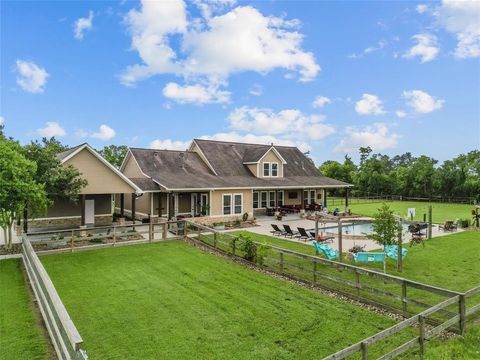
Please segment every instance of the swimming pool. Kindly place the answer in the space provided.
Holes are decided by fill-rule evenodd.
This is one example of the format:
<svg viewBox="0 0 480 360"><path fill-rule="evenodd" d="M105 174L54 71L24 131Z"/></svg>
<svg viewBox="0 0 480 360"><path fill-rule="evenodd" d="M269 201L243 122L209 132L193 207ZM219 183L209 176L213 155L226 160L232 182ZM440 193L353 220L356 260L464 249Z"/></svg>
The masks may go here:
<svg viewBox="0 0 480 360"><path fill-rule="evenodd" d="M357 224L351 223L349 224L343 224L342 229L342 234L347 235L360 236L364 236L372 233L372 223L365 223ZM338 234L338 227L336 226L332 227L328 226L329 227L320 227L318 232L329 233ZM408 224L403 224L403 229L405 232L408 228Z"/></svg>

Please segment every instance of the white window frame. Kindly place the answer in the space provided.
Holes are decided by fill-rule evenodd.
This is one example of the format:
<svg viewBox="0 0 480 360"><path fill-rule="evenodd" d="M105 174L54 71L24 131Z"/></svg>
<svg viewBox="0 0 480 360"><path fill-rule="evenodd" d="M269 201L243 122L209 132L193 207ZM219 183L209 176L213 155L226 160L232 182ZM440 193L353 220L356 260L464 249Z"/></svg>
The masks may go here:
<svg viewBox="0 0 480 360"><path fill-rule="evenodd" d="M225 216L232 215L232 194L222 194L222 214ZM230 203L229 210L230 208L230 213L228 214L225 213L225 206L224 201L227 196L230 198Z"/></svg>
<svg viewBox="0 0 480 360"><path fill-rule="evenodd" d="M275 208L276 206L276 196L275 191L269 191L268 194L268 207L271 208ZM273 206L272 203L272 193L273 195Z"/></svg>
<svg viewBox="0 0 480 360"><path fill-rule="evenodd" d="M242 215L243 213L243 193L234 193L236 194L232 194L232 208L233 210L232 215ZM238 214L235 210L236 206L237 206L235 203L235 198L236 196L240 196L240 211Z"/></svg>
<svg viewBox="0 0 480 360"><path fill-rule="evenodd" d="M279 204L280 202L280 198L281 198L281 205L278 205L283 207L285 205L284 196L284 192L285 191L281 190L277 192L278 196L277 194L277 204ZM281 196L280 195L281 193Z"/></svg>
<svg viewBox="0 0 480 360"><path fill-rule="evenodd" d="M271 163L269 162L263 162L262 171L262 173L263 177L271 177ZM265 165L268 165L268 175L265 175Z"/></svg>
<svg viewBox="0 0 480 360"><path fill-rule="evenodd" d="M256 209L260 208L260 193L258 191L254 191L252 195L252 203L253 209ZM257 196L256 207L255 204L255 194Z"/></svg>
<svg viewBox="0 0 480 360"><path fill-rule="evenodd" d="M266 191L261 191L260 194L260 207L258 207L262 209L266 208L269 202L268 201L268 192ZM263 206L263 203L262 194L266 193L264 194L266 194L265 201L265 206Z"/></svg>
<svg viewBox="0 0 480 360"><path fill-rule="evenodd" d="M277 162L271 162L270 165L270 176L273 177L278 177L279 175L279 163ZM276 165L276 175L273 174L273 165Z"/></svg>

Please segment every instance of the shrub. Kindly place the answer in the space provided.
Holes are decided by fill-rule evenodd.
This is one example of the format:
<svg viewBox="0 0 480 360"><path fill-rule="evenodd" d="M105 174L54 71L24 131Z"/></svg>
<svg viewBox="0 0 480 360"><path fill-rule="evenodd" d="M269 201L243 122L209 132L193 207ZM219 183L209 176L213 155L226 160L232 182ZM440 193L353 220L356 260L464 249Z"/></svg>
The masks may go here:
<svg viewBox="0 0 480 360"><path fill-rule="evenodd" d="M264 265L264 261L267 254L268 248L269 248L267 244L266 243L256 247L256 263L262 266Z"/></svg>
<svg viewBox="0 0 480 360"><path fill-rule="evenodd" d="M365 249L366 245L355 245L350 249L349 248L348 252L353 254L354 253L362 252L366 250Z"/></svg>
<svg viewBox="0 0 480 360"><path fill-rule="evenodd" d="M255 261L256 255L256 246L253 240L248 236L240 236L239 239L243 241L240 247L241 250L245 253L244 258L249 261Z"/></svg>
<svg viewBox="0 0 480 360"><path fill-rule="evenodd" d="M242 218L244 222L248 220L248 214L249 213L245 212L242 217Z"/></svg>
<svg viewBox="0 0 480 360"><path fill-rule="evenodd" d="M236 227L237 226L240 226L242 222L243 221L239 218L237 219L236 219L234 223Z"/></svg>

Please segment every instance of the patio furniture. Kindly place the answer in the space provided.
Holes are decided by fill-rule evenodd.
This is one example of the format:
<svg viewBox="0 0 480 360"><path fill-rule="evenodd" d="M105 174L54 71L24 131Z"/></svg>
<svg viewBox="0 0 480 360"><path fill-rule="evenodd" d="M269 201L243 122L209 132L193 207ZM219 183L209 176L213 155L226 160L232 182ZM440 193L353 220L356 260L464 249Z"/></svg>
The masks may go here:
<svg viewBox="0 0 480 360"><path fill-rule="evenodd" d="M274 230L269 232L272 233L274 235L279 235L277 236L284 235L285 232L278 227L279 226L275 224L271 224L271 225Z"/></svg>
<svg viewBox="0 0 480 360"><path fill-rule="evenodd" d="M449 221L444 221L446 222L442 225L439 225L439 230L443 230L444 232L449 231L456 231L458 228L457 224L452 221L448 220Z"/></svg>
<svg viewBox="0 0 480 360"><path fill-rule="evenodd" d="M286 237L290 237L291 238L295 237L299 237L299 235L297 231L292 231L292 230L289 225L287 225L283 224L283 225L285 232L283 235Z"/></svg>
<svg viewBox="0 0 480 360"><path fill-rule="evenodd" d="M385 252L390 259L397 260L398 258L398 245L386 245L385 248ZM407 253L407 249L403 248L402 249L402 259L405 258L405 257Z"/></svg>
<svg viewBox="0 0 480 360"><path fill-rule="evenodd" d="M354 260L356 262L385 262L386 257L386 253L384 252L359 252L353 254Z"/></svg>
<svg viewBox="0 0 480 360"><path fill-rule="evenodd" d="M274 208L266 208L266 215L269 216L274 216L275 210Z"/></svg>
<svg viewBox="0 0 480 360"><path fill-rule="evenodd" d="M313 239L320 243L332 243L334 239L335 238L331 236L327 237L324 237L320 238L321 234L318 239L315 239L315 232L313 231L309 231L310 234Z"/></svg>
<svg viewBox="0 0 480 360"><path fill-rule="evenodd" d="M332 260L338 258L339 256L338 250L333 249L329 247L327 246L329 245L322 243L323 244L318 243L315 239L314 241L313 239L312 244L315 248L317 253L322 253L327 259Z"/></svg>
<svg viewBox="0 0 480 360"><path fill-rule="evenodd" d="M297 238L302 239L306 240L305 241L311 238L308 234L304 228L298 227L299 237Z"/></svg>

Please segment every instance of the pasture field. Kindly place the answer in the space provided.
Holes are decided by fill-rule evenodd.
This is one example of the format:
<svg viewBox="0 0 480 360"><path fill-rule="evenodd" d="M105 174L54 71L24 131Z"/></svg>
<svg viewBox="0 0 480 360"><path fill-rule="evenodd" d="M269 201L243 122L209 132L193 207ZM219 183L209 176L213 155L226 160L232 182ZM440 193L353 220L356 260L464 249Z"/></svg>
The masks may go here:
<svg viewBox="0 0 480 360"><path fill-rule="evenodd" d="M17 360L30 359L37 360L50 359L52 354L50 349L48 335L44 329L41 322L40 315L37 311L30 295L29 289L21 267L21 259L0 260L0 359L9 360L19 359Z"/></svg>
<svg viewBox="0 0 480 360"><path fill-rule="evenodd" d="M410 201L385 201L396 214L404 218L407 216L407 210L410 208L416 208L414 220L423 221L423 214L428 214L428 206L432 205L432 219L433 223L442 224L447 220L455 221L457 219L471 220L472 217L471 212L473 205L465 204L432 202ZM353 214L372 216L377 212L378 208L382 205L382 201L369 202L360 200L358 203L356 199L352 199L349 206ZM344 206L344 199L338 198L332 198L328 200L329 210L338 206L341 210Z"/></svg>
<svg viewBox="0 0 480 360"><path fill-rule="evenodd" d="M42 256L41 260L52 279L68 311L84 340L84 348L92 359L154 359L159 357L173 359L195 358L200 359L319 359L394 324L393 320L359 307L289 282L260 273L226 259L203 252L179 240L160 243ZM409 334L405 333L382 344L389 347L400 344ZM373 347L372 354L379 350Z"/></svg>

